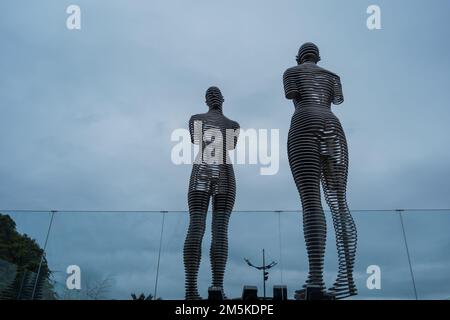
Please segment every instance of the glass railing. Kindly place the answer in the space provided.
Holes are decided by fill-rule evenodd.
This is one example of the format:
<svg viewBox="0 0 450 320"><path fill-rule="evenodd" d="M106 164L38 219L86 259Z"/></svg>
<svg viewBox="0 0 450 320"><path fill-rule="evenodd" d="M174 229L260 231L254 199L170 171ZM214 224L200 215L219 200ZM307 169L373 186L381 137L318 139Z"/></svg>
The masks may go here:
<svg viewBox="0 0 450 320"><path fill-rule="evenodd" d="M188 212L159 212L41 211L0 211L0 299L131 299L133 293L138 296L142 293L164 299L184 299L183 245L189 220ZM359 294L352 299L450 299L450 210L359 210L352 212L358 229L358 246L355 275ZM271 297L273 285L286 285L291 300L296 289L301 288L307 275L307 260L299 211L235 211L232 215L229 228L229 254L225 282L225 290L229 298L241 297L243 285L258 285L258 295L262 295L263 278L261 273L246 264L244 257L256 265L262 264L262 249L265 249L266 263L277 262L276 266L269 270L269 277L266 283L267 295ZM211 277L209 255L211 213L208 213L207 229L204 238L198 284L202 295L206 297ZM333 283L337 268L337 259L330 213L326 212L329 231L325 263L325 281L329 286ZM368 266L378 266L381 274L368 273ZM373 276L378 276L380 287L374 288ZM70 270L69 266L77 266L81 272ZM81 275L73 283L73 275ZM73 286L78 280L81 287Z"/></svg>

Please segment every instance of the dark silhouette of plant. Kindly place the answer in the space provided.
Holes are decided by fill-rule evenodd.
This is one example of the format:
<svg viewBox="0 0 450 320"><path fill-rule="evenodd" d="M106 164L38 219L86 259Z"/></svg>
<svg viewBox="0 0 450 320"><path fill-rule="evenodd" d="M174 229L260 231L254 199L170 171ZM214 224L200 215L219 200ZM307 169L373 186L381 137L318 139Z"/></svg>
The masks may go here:
<svg viewBox="0 0 450 320"><path fill-rule="evenodd" d="M147 296L146 297L144 293L142 293L138 296L135 295L137 294L132 293L131 296L133 300L155 300L152 294L150 294ZM156 300L161 300L161 298L157 298Z"/></svg>

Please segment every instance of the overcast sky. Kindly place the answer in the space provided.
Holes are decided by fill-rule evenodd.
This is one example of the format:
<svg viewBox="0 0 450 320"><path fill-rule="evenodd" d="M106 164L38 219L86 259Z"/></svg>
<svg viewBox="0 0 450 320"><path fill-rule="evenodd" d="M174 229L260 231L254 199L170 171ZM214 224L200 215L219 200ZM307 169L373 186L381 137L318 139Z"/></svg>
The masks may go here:
<svg viewBox="0 0 450 320"><path fill-rule="evenodd" d="M191 167L187 165L175 166L171 160L171 133L177 128L186 128L190 115L207 111L203 95L210 85L220 86L225 98L224 113L245 129L280 129L280 169L277 175L261 176L259 165L236 165L237 189L235 210L300 210L300 202L287 161L286 142L293 105L283 96L282 75L285 69L295 64L295 55L302 42L313 41L321 48L321 65L340 75L346 101L333 109L341 121L347 136L350 158L348 197L350 209L450 208L450 148L449 105L450 29L447 21L450 4L446 2L406 1L324 1L208 1L204 0L188 1L16 1L0 2L1 57L0 62L0 209L65 210L187 210L186 194ZM155 262L159 238L161 215L126 214L111 216L87 214L57 216L49 248L50 267L63 270L67 264L78 264L95 277L113 276L115 285L110 297L125 297L131 291L153 291ZM360 240L357 274L362 297L413 297L397 214L376 213L355 213ZM431 298L450 297L450 277L445 272L450 262L448 229L450 222L448 215L416 213L406 219L417 274L425 276L417 286ZM231 295L238 295L243 283L259 284L260 277L241 261L244 256L256 260L262 247L271 248L274 260L280 260L277 214L238 214L232 217L230 229L230 260L226 281ZM183 274L181 251L187 224L187 214L179 213L167 217L160 283L162 297L183 297ZM306 262L299 214L291 213L281 218L283 263L273 281L287 283L291 292L304 282ZM42 243L48 218L46 214L14 214L20 231L29 233ZM370 263L382 266L385 282L380 292L365 290L366 268ZM70 31L66 27L66 9L71 3L81 6L81 30ZM366 27L367 7L375 3L381 7L382 29L371 31ZM201 283L204 296L209 280L208 237L205 241ZM330 229L327 281L332 282L335 256L332 233ZM254 224L267 229L266 238L247 227Z"/></svg>

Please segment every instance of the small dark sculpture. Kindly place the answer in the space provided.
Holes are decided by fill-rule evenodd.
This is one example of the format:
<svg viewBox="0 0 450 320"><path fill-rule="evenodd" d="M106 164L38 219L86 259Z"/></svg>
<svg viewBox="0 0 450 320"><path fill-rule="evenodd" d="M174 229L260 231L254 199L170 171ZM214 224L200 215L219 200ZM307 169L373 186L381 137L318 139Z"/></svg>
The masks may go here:
<svg viewBox="0 0 450 320"><path fill-rule="evenodd" d="M347 205L346 196L346 190L348 167L348 152L345 134L338 119L331 111L331 103L338 105L344 101L340 79L337 75L318 66L316 62L320 61L319 48L312 43L305 43L299 50L297 58L297 66L287 69L284 74L283 79L286 99L293 100L295 108L288 137L288 157L292 173L301 198L303 213L303 227L309 262L309 275L304 287L313 288L322 292L326 296L323 272L326 237L326 221L321 202L320 189L321 180L326 200L331 210L335 230L339 264L337 279L330 290L330 294L338 299L357 294L353 276L357 238L356 227Z"/></svg>
<svg viewBox="0 0 450 320"><path fill-rule="evenodd" d="M189 227L184 247L184 254L186 299L201 299L197 287L197 280L201 257L201 244L205 229L206 217L210 199L212 196L212 240L210 252L210 259L212 271L212 287L221 288L223 297L223 282L228 253L228 226L230 215L234 206L236 189L234 171L227 151L235 148L238 138L239 124L225 117L222 111L223 97L218 87L210 87L206 93L206 103L210 110L206 113L192 116L189 122L189 126L191 137L191 142L201 147L192 170L189 187L188 198L190 220Z"/></svg>

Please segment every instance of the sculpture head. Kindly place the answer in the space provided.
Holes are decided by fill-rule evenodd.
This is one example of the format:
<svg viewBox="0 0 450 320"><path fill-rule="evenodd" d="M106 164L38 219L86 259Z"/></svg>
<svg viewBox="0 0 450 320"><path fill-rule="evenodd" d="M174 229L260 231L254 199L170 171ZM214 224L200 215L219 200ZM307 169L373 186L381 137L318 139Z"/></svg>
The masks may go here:
<svg viewBox="0 0 450 320"><path fill-rule="evenodd" d="M210 109L222 109L222 105L224 101L224 99L220 90L218 87L213 86L209 88L208 88L206 92L205 99L206 97L206 103Z"/></svg>
<svg viewBox="0 0 450 320"><path fill-rule="evenodd" d="M308 42L302 45L299 49L298 54L296 58L298 64L301 64L308 61L308 62L312 62L316 63L320 61L321 60L320 55L319 49L314 43Z"/></svg>

